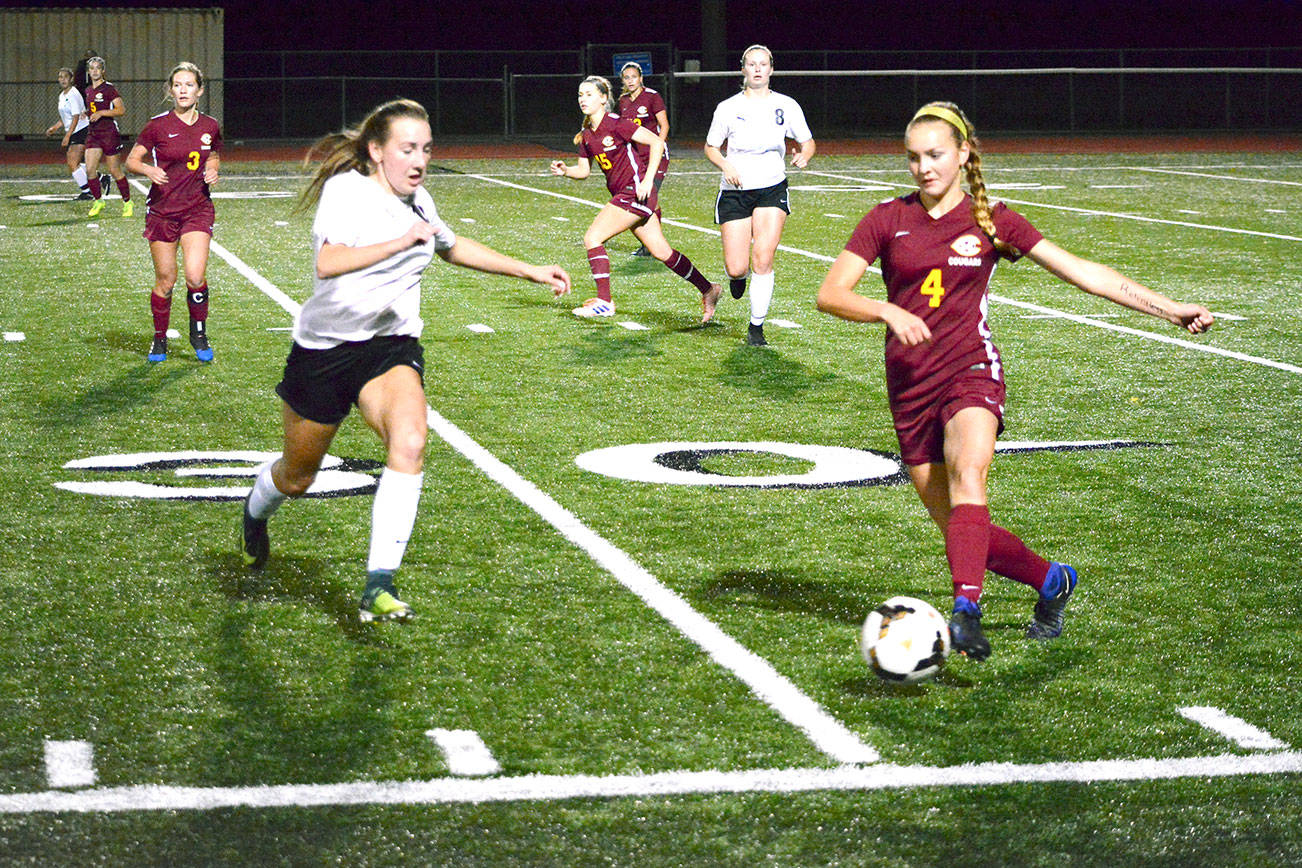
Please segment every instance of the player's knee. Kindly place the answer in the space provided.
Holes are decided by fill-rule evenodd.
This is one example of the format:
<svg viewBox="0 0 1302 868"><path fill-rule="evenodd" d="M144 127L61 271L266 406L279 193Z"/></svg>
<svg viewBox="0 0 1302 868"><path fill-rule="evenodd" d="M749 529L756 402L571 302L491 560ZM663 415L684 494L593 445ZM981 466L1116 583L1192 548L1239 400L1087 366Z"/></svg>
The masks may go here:
<svg viewBox="0 0 1302 868"><path fill-rule="evenodd" d="M417 473L422 472L426 446L427 433L425 428L412 426L393 432L389 439L387 453L387 464L397 470L407 473Z"/></svg>

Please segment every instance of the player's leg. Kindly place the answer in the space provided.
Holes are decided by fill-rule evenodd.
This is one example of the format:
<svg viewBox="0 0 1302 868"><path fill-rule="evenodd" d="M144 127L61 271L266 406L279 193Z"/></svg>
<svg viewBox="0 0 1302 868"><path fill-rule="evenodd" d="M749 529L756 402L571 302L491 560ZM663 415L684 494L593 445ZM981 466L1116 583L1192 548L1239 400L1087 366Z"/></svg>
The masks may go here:
<svg viewBox="0 0 1302 868"><path fill-rule="evenodd" d="M707 322L712 318L721 290L721 286L711 282L696 268L688 257L670 245L663 233L661 222L658 216L653 215L643 223L632 228L633 233L652 256L663 263L678 276L692 284L701 293L702 307L702 322Z"/></svg>
<svg viewBox="0 0 1302 868"><path fill-rule="evenodd" d="M178 275L177 250L178 244L174 241L150 240L150 250L155 272L155 282L150 297L151 314L153 323L153 338L147 361L154 363L165 361L167 356L167 333L169 326L173 291Z"/></svg>
<svg viewBox="0 0 1302 868"><path fill-rule="evenodd" d="M729 278L731 295L735 299L740 299L745 291L750 266L752 239L752 218L748 216L744 218L729 220L720 224L724 263L725 270Z"/></svg>
<svg viewBox="0 0 1302 868"><path fill-rule="evenodd" d="M634 214L612 203L607 203L598 213L584 234L583 241L597 293L596 298L590 299L573 311L576 315L586 317L613 315L614 311L610 285L610 259L604 244L608 240L621 232L626 231L646 218L641 215Z"/></svg>
<svg viewBox="0 0 1302 868"><path fill-rule="evenodd" d="M102 148L86 146L84 156L89 189L94 199L88 216L95 217L102 211L104 206L103 200L104 190L98 172L103 153Z"/></svg>
<svg viewBox="0 0 1302 868"><path fill-rule="evenodd" d="M133 217L133 204L131 200L130 186L122 167L122 156L118 153L104 155L104 159L110 174L114 180L123 203L122 217Z"/></svg>
<svg viewBox="0 0 1302 868"><path fill-rule="evenodd" d="M750 298L751 314L747 340L753 344L765 344L762 328L768 313L774 291L775 276L773 269L775 255L788 212L776 206L757 207L752 214L752 232Z"/></svg>
<svg viewBox="0 0 1302 868"><path fill-rule="evenodd" d="M204 362L212 362L214 355L208 340L207 323L209 304L209 291L206 281L206 267L209 257L211 236L205 231L190 231L182 234L180 241L183 257L189 317L189 340L198 360Z"/></svg>
<svg viewBox="0 0 1302 868"><path fill-rule="evenodd" d="M246 566L261 569L269 556L268 519L287 498L302 496L308 491L340 425L321 423L302 417L287 404L282 403L283 447L281 457L261 467L244 505L241 529L241 552Z"/></svg>
<svg viewBox="0 0 1302 868"><path fill-rule="evenodd" d="M411 615L410 607L399 599L393 578L401 564L416 518L423 480L423 465L427 436L427 407L420 374L415 368L402 364L391 368L365 385L358 396L358 406L363 418L382 440L386 451L386 463L374 497L370 545L367 564L367 580L359 608L360 620L403 620Z"/></svg>
<svg viewBox="0 0 1302 868"><path fill-rule="evenodd" d="M90 193L89 180L83 165L84 155L84 144L71 143L68 147L65 155L70 174L80 191L78 199L83 200L93 198Z"/></svg>

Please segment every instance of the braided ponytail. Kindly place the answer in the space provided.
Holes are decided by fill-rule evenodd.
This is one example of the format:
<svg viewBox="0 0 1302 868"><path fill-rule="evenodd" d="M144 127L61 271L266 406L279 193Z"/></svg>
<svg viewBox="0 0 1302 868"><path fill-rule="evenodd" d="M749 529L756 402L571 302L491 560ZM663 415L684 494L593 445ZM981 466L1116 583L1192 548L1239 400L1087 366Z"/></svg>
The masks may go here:
<svg viewBox="0 0 1302 868"><path fill-rule="evenodd" d="M922 107L915 115L910 126L922 119L929 120L936 119L945 122L951 129L958 144L967 142L969 146L969 157L964 167L972 198L971 210L974 221L1000 253L1010 257L1018 257L1022 254L1016 247L999 238L992 216L981 165L980 144L975 135L974 127L958 106L948 102L933 102Z"/></svg>

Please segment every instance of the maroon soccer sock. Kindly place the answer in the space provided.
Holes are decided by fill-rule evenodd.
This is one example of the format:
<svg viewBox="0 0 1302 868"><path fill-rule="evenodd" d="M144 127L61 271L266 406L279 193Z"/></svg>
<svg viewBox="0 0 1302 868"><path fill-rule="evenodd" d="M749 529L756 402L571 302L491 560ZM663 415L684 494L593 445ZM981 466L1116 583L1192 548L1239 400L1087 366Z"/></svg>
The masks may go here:
<svg viewBox="0 0 1302 868"><path fill-rule="evenodd" d="M945 537L947 558L951 573L955 598L963 597L978 604L982 590L991 534L989 509L984 505L972 504L955 505L950 514Z"/></svg>
<svg viewBox="0 0 1302 868"><path fill-rule="evenodd" d="M98 176L88 174L88 184L90 191L95 199L102 199L103 191Z"/></svg>
<svg viewBox="0 0 1302 868"><path fill-rule="evenodd" d="M122 178L116 180L116 185L123 201L124 202L130 201L130 189L128 181L125 176Z"/></svg>
<svg viewBox="0 0 1302 868"><path fill-rule="evenodd" d="M1040 590L1050 566L1049 562L1028 548L1020 538L1000 526L991 525L986 567L997 574Z"/></svg>
<svg viewBox="0 0 1302 868"><path fill-rule="evenodd" d="M151 291L150 296L151 309L154 325L154 338L165 338L170 320L171 296L161 296Z"/></svg>
<svg viewBox="0 0 1302 868"><path fill-rule="evenodd" d="M690 259L677 250L674 250L665 264L676 275L692 283L702 294L710 291L711 283L694 266Z"/></svg>
<svg viewBox="0 0 1302 868"><path fill-rule="evenodd" d="M598 298L608 302L612 300L610 286L610 262L606 249L601 244L587 250L587 255L589 263L596 286Z"/></svg>
<svg viewBox="0 0 1302 868"><path fill-rule="evenodd" d="M187 299L190 319L191 323L205 323L208 316L209 293L206 282L202 286L194 288L187 287Z"/></svg>

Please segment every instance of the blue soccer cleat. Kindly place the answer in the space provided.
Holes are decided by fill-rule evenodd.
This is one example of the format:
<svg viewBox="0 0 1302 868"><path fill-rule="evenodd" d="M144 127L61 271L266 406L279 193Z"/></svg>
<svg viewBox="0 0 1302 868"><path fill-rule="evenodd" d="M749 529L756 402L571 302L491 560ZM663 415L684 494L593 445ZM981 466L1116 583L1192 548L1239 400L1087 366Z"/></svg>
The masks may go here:
<svg viewBox="0 0 1302 868"><path fill-rule="evenodd" d="M990 654L991 648L981 626L981 611L979 605L965 598L956 598L949 626L952 650L961 653L975 661L985 660Z"/></svg>
<svg viewBox="0 0 1302 868"><path fill-rule="evenodd" d="M1065 610L1077 584L1077 571L1067 564L1052 562L1034 609L1033 619L1027 628L1027 637L1033 639L1053 639L1061 635L1063 627Z"/></svg>
<svg viewBox="0 0 1302 868"><path fill-rule="evenodd" d="M146 360L150 363L157 363L165 361L167 357L167 338L163 336L154 338Z"/></svg>

